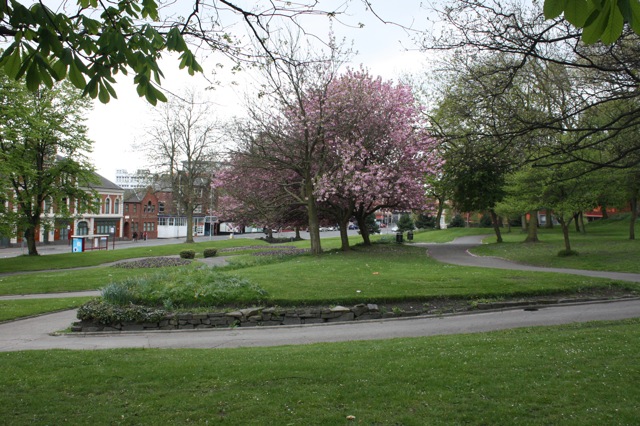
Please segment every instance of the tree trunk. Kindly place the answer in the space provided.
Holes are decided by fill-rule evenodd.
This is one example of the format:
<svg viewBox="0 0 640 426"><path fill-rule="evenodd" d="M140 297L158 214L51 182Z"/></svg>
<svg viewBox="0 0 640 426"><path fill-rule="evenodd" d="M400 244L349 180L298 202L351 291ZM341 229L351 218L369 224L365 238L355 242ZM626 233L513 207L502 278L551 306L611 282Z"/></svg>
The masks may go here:
<svg viewBox="0 0 640 426"><path fill-rule="evenodd" d="M631 211L631 215L629 233L629 239L631 240L635 240L635 226L638 216L638 201L637 197L633 197L630 201Z"/></svg>
<svg viewBox="0 0 640 426"><path fill-rule="evenodd" d="M301 227L297 226L295 228L295 239L297 240L301 240L300 228Z"/></svg>
<svg viewBox="0 0 640 426"><path fill-rule="evenodd" d="M347 219L342 219L339 224L339 228L341 240L341 250L344 251L349 251L350 249L348 234L349 221L349 217L345 218Z"/></svg>
<svg viewBox="0 0 640 426"><path fill-rule="evenodd" d="M187 203L186 207L187 231L186 239L185 243L194 243L193 234L193 212L190 203Z"/></svg>
<svg viewBox="0 0 640 426"><path fill-rule="evenodd" d="M442 200L438 200L438 206L436 218L435 229L441 229L440 223L441 223L442 216L444 208L444 203Z"/></svg>
<svg viewBox="0 0 640 426"><path fill-rule="evenodd" d="M305 194L307 206L307 211L309 223L309 229L311 252L314 255L318 255L322 254L319 227L319 223L317 207L315 199L313 196L313 185L310 177L305 178Z"/></svg>
<svg viewBox="0 0 640 426"><path fill-rule="evenodd" d="M575 228L577 233L581 233L579 217L580 213L578 212L573 215L573 218L575 222Z"/></svg>
<svg viewBox="0 0 640 426"><path fill-rule="evenodd" d="M359 229L363 240L363 244L366 246L370 246L371 244L369 232L369 230L366 224L366 216L361 215L357 215L356 218Z"/></svg>
<svg viewBox="0 0 640 426"><path fill-rule="evenodd" d="M580 223L580 227L581 231L583 234L586 233L586 228L584 220L584 213L582 212L580 212L579 217Z"/></svg>
<svg viewBox="0 0 640 426"><path fill-rule="evenodd" d="M37 250L35 238L35 226L34 228L33 225L28 228L27 228L25 232L24 237L26 239L28 251L28 255L31 256L38 256L39 254Z"/></svg>
<svg viewBox="0 0 640 426"><path fill-rule="evenodd" d="M497 243L501 243L503 242L501 234L499 219L497 215L493 209L490 209L489 212L491 217L494 230L497 239Z"/></svg>
<svg viewBox="0 0 640 426"><path fill-rule="evenodd" d="M553 228L552 211L548 209L546 211L545 209L546 221L545 228L550 229L552 229Z"/></svg>
<svg viewBox="0 0 640 426"><path fill-rule="evenodd" d="M565 250L568 254L571 250L569 235L569 228L571 220L567 222L563 219L558 218L559 221L561 225L563 234L565 249Z"/></svg>
<svg viewBox="0 0 640 426"><path fill-rule="evenodd" d="M538 220L537 211L534 210L529 212L530 218L527 225L527 229L528 233L526 238L524 242L534 243L539 242L537 230L538 228Z"/></svg>
<svg viewBox="0 0 640 426"><path fill-rule="evenodd" d="M600 209L601 210L602 218L603 219L607 219L609 218L606 206L602 205Z"/></svg>
<svg viewBox="0 0 640 426"><path fill-rule="evenodd" d="M527 221L526 216L524 213L521 217L521 228L523 232L526 232L527 230Z"/></svg>

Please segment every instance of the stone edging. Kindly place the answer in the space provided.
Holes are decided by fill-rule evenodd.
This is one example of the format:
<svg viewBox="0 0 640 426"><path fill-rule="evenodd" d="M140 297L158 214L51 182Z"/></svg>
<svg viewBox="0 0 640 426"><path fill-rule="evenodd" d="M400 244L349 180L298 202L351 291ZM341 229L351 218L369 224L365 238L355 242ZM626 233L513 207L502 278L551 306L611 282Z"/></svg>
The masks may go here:
<svg viewBox="0 0 640 426"><path fill-rule="evenodd" d="M426 315L458 314L481 310L507 310L520 308L534 310L551 305L577 303L588 303L603 302L622 299L632 299L636 297L622 297L614 299L604 298L556 299L544 299L528 301L517 301L486 303L478 303L477 305L443 310L431 310L420 307L412 310L405 310L380 308L377 304L359 304L350 308L341 306L329 308L249 308L228 312L206 313L188 313L170 314L159 321L142 323L132 322L105 325L89 321L77 321L71 327L71 332L96 332L170 330L186 330L216 328L273 326L313 324L411 317Z"/></svg>

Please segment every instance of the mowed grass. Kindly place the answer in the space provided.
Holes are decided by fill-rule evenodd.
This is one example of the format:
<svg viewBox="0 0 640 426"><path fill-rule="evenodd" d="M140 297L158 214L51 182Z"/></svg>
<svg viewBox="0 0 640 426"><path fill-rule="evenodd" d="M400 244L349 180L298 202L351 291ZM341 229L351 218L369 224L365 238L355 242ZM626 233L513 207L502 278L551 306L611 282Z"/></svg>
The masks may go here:
<svg viewBox="0 0 640 426"><path fill-rule="evenodd" d="M194 249L200 258L205 248L214 248L218 249L254 245L262 245L269 246L266 242L255 239L230 239L187 244L172 244L153 246L147 245L143 242L132 244L128 247L115 250L105 250L80 253L71 253L37 256L22 256L0 259L0 273L8 273L20 271L38 271L56 269L64 269L94 266L126 259L162 256L174 256L186 249Z"/></svg>
<svg viewBox="0 0 640 426"><path fill-rule="evenodd" d="M35 299L9 300L0 300L0 322L47 313L58 311L73 309L77 308L91 299L91 297L76 297L72 298L57 298Z"/></svg>
<svg viewBox="0 0 640 426"><path fill-rule="evenodd" d="M504 244L485 244L472 250L473 253L482 256L495 256L523 263L542 266L565 268L621 272L640 273L640 225L636 223L635 227L638 240L629 240L629 215L620 215L608 220L595 221L587 225L585 234L576 232L574 227L571 228L570 239L572 249L578 252L578 256L559 257L558 252L564 249L564 243L561 231L558 226L552 229L540 228L539 233L540 243L522 243L527 235L514 227L511 233L503 233Z"/></svg>
<svg viewBox="0 0 640 426"><path fill-rule="evenodd" d="M587 288L608 286L614 284L635 290L638 285L615 283L610 280L571 275L454 266L440 263L428 257L424 248L398 245L375 245L370 248L356 250L347 253L337 252L326 254L321 257L301 256L282 262L244 268L227 272L250 280L266 290L273 304L336 304L414 300L444 297L470 298L499 297L516 297L520 295L540 295L562 292L570 293Z"/></svg>
<svg viewBox="0 0 640 426"><path fill-rule="evenodd" d="M495 235L492 228L450 228L442 230L414 231L413 243L414 242L445 243L450 242L460 237L478 235L486 235L491 236ZM405 232L403 236L406 241L407 236Z"/></svg>
<svg viewBox="0 0 640 426"><path fill-rule="evenodd" d="M640 348L640 320L630 320L537 328L529 328L479 334L261 348L198 350L178 350L32 351L0 354L0 403L3 408L2 422L10 425L81 424L161 424L300 425L448 425L452 424L491 425L537 424L576 425L637 424L640 409L640 365L637 361Z"/></svg>

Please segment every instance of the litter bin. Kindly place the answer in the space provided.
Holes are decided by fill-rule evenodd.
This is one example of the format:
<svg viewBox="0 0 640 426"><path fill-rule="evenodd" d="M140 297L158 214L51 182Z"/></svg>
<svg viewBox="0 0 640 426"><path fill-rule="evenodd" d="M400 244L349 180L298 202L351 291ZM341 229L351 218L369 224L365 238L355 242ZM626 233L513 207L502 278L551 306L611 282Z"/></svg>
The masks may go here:
<svg viewBox="0 0 640 426"><path fill-rule="evenodd" d="M403 233L401 232L397 232L396 235L396 242L398 243L402 243L403 241Z"/></svg>
<svg viewBox="0 0 640 426"><path fill-rule="evenodd" d="M407 239L408 241L412 241L413 239L413 233L412 231L408 231L407 235Z"/></svg>

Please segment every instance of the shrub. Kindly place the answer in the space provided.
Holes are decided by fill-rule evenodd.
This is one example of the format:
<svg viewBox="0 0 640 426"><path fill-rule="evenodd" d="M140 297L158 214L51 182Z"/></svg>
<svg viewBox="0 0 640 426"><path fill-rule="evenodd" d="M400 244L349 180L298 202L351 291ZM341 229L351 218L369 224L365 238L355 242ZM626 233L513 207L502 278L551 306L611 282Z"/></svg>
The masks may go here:
<svg viewBox="0 0 640 426"><path fill-rule="evenodd" d="M430 215L426 214L420 214L416 216L415 223L414 223L416 228L421 229L432 229L436 227L436 218Z"/></svg>
<svg viewBox="0 0 640 426"><path fill-rule="evenodd" d="M207 258L216 256L217 252L217 249L213 248L208 248L204 250L203 254L204 258Z"/></svg>
<svg viewBox="0 0 640 426"><path fill-rule="evenodd" d="M196 254L195 250L189 249L185 249L187 250L181 250L179 254L181 258L186 259L194 259Z"/></svg>
<svg viewBox="0 0 640 426"><path fill-rule="evenodd" d="M480 220L479 227L484 228L492 228L493 226L492 218L491 217L489 213L485 213Z"/></svg>
<svg viewBox="0 0 640 426"><path fill-rule="evenodd" d="M452 219L448 226L452 228L459 227L465 227L465 222L461 215L457 214L452 218Z"/></svg>
<svg viewBox="0 0 640 426"><path fill-rule="evenodd" d="M95 299L86 303L78 309L77 318L86 321L92 321L104 324L116 324L126 322L158 322L168 314L165 310L136 305L131 304L126 306L120 306L111 304L103 300Z"/></svg>
<svg viewBox="0 0 640 426"><path fill-rule="evenodd" d="M398 231L402 232L411 231L415 229L415 227L413 221L410 216L411 215L406 214L404 214L400 216L397 226L398 226Z"/></svg>

